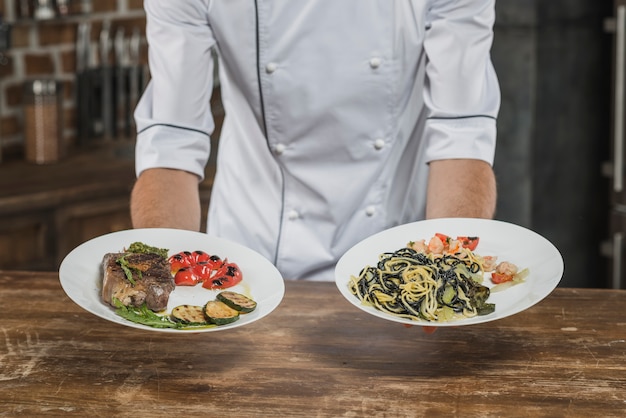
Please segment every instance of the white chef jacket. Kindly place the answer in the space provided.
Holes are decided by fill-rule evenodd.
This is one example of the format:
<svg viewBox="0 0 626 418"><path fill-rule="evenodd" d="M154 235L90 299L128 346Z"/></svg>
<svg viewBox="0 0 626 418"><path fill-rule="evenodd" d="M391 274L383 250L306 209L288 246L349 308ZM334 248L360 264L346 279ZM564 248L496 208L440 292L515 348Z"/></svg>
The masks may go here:
<svg viewBox="0 0 626 418"><path fill-rule="evenodd" d="M183 169L202 177L210 152L210 136L215 128L209 102L214 83L214 63L211 52L215 48L225 116L219 142L216 174L208 216L208 233L239 242L270 259L286 279L334 280L333 270L338 258L357 242L380 230L424 218L428 161L441 159L470 158L493 163L500 92L490 58L495 10L493 0L145 0L151 80L135 112L138 131L136 150L136 174L153 167Z"/></svg>

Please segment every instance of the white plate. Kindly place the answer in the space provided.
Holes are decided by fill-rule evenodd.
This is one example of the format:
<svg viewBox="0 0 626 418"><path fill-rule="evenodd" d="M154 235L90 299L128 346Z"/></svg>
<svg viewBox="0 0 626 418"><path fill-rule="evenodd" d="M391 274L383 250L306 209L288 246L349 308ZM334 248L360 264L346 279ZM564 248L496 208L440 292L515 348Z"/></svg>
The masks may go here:
<svg viewBox="0 0 626 418"><path fill-rule="evenodd" d="M106 320L131 327L153 331L166 332L204 332L221 331L249 324L269 314L278 306L284 295L284 281L277 269L264 257L252 250L236 243L202 233L182 230L156 228L127 230L112 233L95 238L82 244L70 252L61 263L59 273L61 284L65 292L73 301L86 310ZM102 259L106 253L121 251L134 242L142 242L148 245L169 249L169 255L186 250L190 251L201 250L238 264L243 274L243 279L241 283L229 289L246 295L257 301L257 308L253 312L241 315L240 319L233 323L217 327L183 330L154 328L129 321L117 315L112 307L102 301L101 295L102 275ZM192 287L178 286L170 295L167 312L181 304L203 305L209 300L213 300L219 291L206 289L200 285Z"/></svg>
<svg viewBox="0 0 626 418"><path fill-rule="evenodd" d="M564 269L562 256L555 246L543 237L532 231L520 226L500 221L479 219L451 218L429 220L401 225L381 232L371 236L356 245L344 254L336 266L335 272L336 284L343 296L356 307L372 315L395 322L433 326L456 326L482 323L504 318L522 311L534 305L546 297L556 288L562 277ZM395 251L406 246L409 241L429 240L436 232L452 236L479 236L479 243L475 252L481 255L496 255L499 261L508 261L517 265L519 269L528 268L530 273L525 282L491 294L487 301L496 305L494 312L487 315L461 319L449 322L416 321L397 317L367 306L362 305L359 299L349 291L348 283L351 275L358 276L362 268L368 265L375 266L381 253ZM494 287L487 276L483 284L489 287Z"/></svg>

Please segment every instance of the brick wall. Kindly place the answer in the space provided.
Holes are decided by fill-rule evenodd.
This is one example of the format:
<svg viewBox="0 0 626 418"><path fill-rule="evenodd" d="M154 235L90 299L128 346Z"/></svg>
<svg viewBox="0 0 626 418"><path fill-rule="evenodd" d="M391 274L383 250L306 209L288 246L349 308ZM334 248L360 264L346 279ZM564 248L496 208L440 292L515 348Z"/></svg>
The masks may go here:
<svg viewBox="0 0 626 418"><path fill-rule="evenodd" d="M76 48L77 32L79 24L86 21L91 23L91 42L93 49L97 50L99 35L104 22L110 22L112 35L122 26L128 35L137 27L142 35L140 60L145 66L147 62L147 54L145 42L145 19L142 0L92 0L89 4L91 11L85 13L80 3L85 0L70 0L70 14L47 20L38 20L20 17L19 0L0 0L0 11L3 20L11 25L11 41L9 50L4 52L5 59L0 65L0 154L3 160L24 158L24 99L23 86L25 81L36 78L52 77L60 81L63 87L63 115L64 123L62 139L69 149L77 145L76 77Z"/></svg>

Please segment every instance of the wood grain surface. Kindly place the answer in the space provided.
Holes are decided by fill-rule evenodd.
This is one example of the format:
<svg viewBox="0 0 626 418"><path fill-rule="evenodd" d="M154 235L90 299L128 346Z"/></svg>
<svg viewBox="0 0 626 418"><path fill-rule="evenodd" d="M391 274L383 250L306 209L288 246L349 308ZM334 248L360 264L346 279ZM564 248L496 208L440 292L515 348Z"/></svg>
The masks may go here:
<svg viewBox="0 0 626 418"><path fill-rule="evenodd" d="M626 417L626 290L557 288L550 296L532 308L511 317L484 324L440 329L429 335L419 327L408 327L364 314L344 300L333 283L287 281L285 297L280 306L268 316L250 325L226 331L180 335L145 331L110 323L83 310L64 294L56 273L0 271L0 416L163 417L185 416L298 417Z"/></svg>

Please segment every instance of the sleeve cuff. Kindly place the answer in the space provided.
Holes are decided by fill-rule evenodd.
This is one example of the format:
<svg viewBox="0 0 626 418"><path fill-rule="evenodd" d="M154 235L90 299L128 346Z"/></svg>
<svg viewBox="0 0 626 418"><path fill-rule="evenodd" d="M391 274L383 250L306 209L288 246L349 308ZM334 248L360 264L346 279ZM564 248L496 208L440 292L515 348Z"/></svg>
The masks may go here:
<svg viewBox="0 0 626 418"><path fill-rule="evenodd" d="M154 125L145 129L138 134L135 152L135 169L137 177L146 169L157 168L166 168L182 170L195 174L202 180L204 179L205 169L211 150L210 136L205 133L180 127L165 125Z"/></svg>
<svg viewBox="0 0 626 418"><path fill-rule="evenodd" d="M431 118L427 120L425 129L426 147L426 162L447 159L475 159L482 160L493 166L496 142L496 119L486 116L474 116L459 118Z"/></svg>

